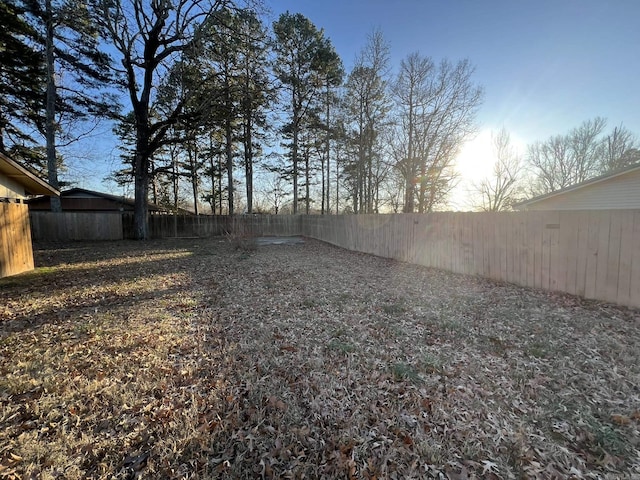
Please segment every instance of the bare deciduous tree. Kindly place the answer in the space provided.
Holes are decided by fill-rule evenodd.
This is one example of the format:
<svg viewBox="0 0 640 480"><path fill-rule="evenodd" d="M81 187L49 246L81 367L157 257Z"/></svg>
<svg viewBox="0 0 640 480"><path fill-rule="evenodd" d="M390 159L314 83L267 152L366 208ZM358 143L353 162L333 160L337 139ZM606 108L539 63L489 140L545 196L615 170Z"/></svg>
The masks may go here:
<svg viewBox="0 0 640 480"><path fill-rule="evenodd" d="M224 0L177 0L172 2L135 0L94 0L96 4L97 20L120 57L122 68L117 71L130 99L135 121L135 151L133 163L135 200L134 214L135 236L140 239L147 239L147 203L151 157L166 141L167 132L181 117L187 98L182 98L164 118L154 120L151 114L154 92L160 78L168 73L171 67L185 51L194 48L197 38L198 25L209 20L216 11L231 2Z"/></svg>
<svg viewBox="0 0 640 480"><path fill-rule="evenodd" d="M561 189L573 184L581 182L598 174L603 156L603 143L600 137L606 125L606 120L600 117L585 121L565 135L556 135L545 141L539 141L529 146L527 154L527 161L532 168L537 179L537 183L533 187L533 194L544 194Z"/></svg>
<svg viewBox="0 0 640 480"><path fill-rule="evenodd" d="M387 93L387 82L389 59L389 47L380 30L374 30L369 36L366 44L360 53L346 83L344 102L344 111L347 128L347 134L350 140L350 154L344 169L346 184L352 199L354 213L378 213L380 204L380 188L388 169L382 158L381 134L388 124L388 114L391 106Z"/></svg>
<svg viewBox="0 0 640 480"><path fill-rule="evenodd" d="M476 206L484 211L499 211L510 210L520 191L519 183L523 169L522 161L520 156L512 145L509 133L503 128L496 134L492 134L492 140L495 157L492 176L484 179L473 188L478 197Z"/></svg>
<svg viewBox="0 0 640 480"><path fill-rule="evenodd" d="M431 60L413 53L403 61L394 91L401 121L397 137L400 144L396 146L396 166L402 173L405 179L405 203L403 211L408 214L417 208L420 213L428 212L444 200L455 184L456 178L453 162L462 144L475 129L475 114L482 100L482 90L472 83L473 68L469 61L464 60L454 64L445 59L436 67Z"/></svg>
<svg viewBox="0 0 640 480"><path fill-rule="evenodd" d="M638 155L638 144L635 135L622 125L618 127L614 127L613 131L604 138L604 155L603 162L601 166L601 173L618 169L640 161L640 155Z"/></svg>

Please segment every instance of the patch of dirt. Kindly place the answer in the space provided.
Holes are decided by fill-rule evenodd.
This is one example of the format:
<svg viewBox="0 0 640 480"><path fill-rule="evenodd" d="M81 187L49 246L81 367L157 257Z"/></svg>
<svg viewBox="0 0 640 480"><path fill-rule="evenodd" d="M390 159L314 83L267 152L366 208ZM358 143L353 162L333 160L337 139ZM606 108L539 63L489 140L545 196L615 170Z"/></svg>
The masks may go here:
<svg viewBox="0 0 640 480"><path fill-rule="evenodd" d="M448 478L453 479L586 478L637 478L640 474L640 325L638 311L438 271L342 250L313 240L293 245L265 245L244 249L222 239L178 239L143 243L129 242L38 246L35 272L0 280L0 478Z"/></svg>

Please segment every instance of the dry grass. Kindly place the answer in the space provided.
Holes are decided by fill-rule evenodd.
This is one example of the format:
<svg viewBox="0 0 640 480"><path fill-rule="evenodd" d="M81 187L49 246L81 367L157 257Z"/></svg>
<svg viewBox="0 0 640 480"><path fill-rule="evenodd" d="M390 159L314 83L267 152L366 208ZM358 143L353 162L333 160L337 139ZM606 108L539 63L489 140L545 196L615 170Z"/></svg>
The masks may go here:
<svg viewBox="0 0 640 480"><path fill-rule="evenodd" d="M36 253L37 271L0 280L0 478L454 478L638 478L640 474L640 329L637 312L440 272L345 251L312 241L296 246L269 246L237 250L227 240L177 240L164 242L84 244L42 247Z"/></svg>

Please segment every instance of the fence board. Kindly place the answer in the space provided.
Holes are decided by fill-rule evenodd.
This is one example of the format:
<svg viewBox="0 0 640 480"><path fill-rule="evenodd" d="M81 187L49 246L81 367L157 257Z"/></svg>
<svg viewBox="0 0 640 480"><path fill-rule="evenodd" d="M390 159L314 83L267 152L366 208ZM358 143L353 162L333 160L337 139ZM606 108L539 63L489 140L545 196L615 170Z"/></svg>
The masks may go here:
<svg viewBox="0 0 640 480"><path fill-rule="evenodd" d="M598 216L599 218L598 244L597 251L596 274L596 292L600 292L603 300L607 298L607 275L610 233L610 226L611 220L610 215L606 212L600 212Z"/></svg>
<svg viewBox="0 0 640 480"><path fill-rule="evenodd" d="M587 246L585 294L586 298L594 298L596 293L598 254L598 247L600 224L600 212L590 212L588 222L588 235Z"/></svg>
<svg viewBox="0 0 640 480"><path fill-rule="evenodd" d="M617 301L618 294L618 290L620 259L621 233L622 225L621 226L622 215L612 215L610 218L610 232L608 244L608 252L606 276L606 281L605 300L612 302Z"/></svg>
<svg viewBox="0 0 640 480"><path fill-rule="evenodd" d="M576 215L578 222L577 231L576 272L576 288L575 293L584 297L586 288L587 276L588 248L589 218L588 212L577 212Z"/></svg>
<svg viewBox="0 0 640 480"><path fill-rule="evenodd" d="M634 241L633 237L634 219L634 211L621 212L620 247L618 279L617 297L615 301L622 304L628 304L630 297L630 289L632 265L632 256Z"/></svg>
<svg viewBox="0 0 640 480"><path fill-rule="evenodd" d="M634 215L633 230L632 252L631 255L631 265L629 305L640 306L640 211L636 211Z"/></svg>

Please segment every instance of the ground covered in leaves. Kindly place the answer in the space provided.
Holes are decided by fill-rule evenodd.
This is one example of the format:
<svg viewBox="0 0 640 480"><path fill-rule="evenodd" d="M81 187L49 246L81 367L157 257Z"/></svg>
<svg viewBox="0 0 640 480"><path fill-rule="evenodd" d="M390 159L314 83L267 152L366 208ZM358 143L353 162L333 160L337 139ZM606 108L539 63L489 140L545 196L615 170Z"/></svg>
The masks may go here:
<svg viewBox="0 0 640 480"><path fill-rule="evenodd" d="M520 478L638 478L640 474L640 324L638 312L404 264L343 250L310 240L301 245L238 246L224 239L182 240L39 246L36 252L37 271L0 280L0 478L319 478L372 479L395 478L505 479Z"/></svg>

